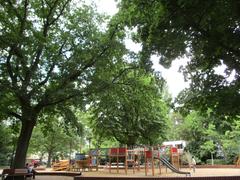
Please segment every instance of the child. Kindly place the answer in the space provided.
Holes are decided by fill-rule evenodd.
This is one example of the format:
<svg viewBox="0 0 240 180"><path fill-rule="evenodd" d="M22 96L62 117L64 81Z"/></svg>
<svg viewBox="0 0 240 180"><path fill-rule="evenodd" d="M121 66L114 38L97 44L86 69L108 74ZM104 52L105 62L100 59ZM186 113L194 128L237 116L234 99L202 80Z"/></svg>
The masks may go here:
<svg viewBox="0 0 240 180"><path fill-rule="evenodd" d="M25 167L28 169L28 173L32 173L32 176L34 180L35 178L36 171L34 170L32 165L27 163L26 163Z"/></svg>

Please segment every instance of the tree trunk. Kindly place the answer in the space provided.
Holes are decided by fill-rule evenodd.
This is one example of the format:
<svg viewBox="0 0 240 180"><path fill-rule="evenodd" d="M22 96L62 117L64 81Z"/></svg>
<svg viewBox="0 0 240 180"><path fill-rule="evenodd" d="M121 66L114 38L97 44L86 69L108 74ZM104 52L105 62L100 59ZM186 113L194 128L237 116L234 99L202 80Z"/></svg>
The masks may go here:
<svg viewBox="0 0 240 180"><path fill-rule="evenodd" d="M22 120L22 125L20 135L18 139L16 151L13 166L13 168L23 168L25 166L25 162L28 148L30 139L32 134L33 129L36 123L36 119L38 118L33 118L30 120Z"/></svg>
<svg viewBox="0 0 240 180"><path fill-rule="evenodd" d="M41 152L39 160L40 164L43 164L43 160L44 152Z"/></svg>
<svg viewBox="0 0 240 180"><path fill-rule="evenodd" d="M53 155L52 151L49 151L48 154L47 167L51 167L52 163L51 164L52 160L52 153Z"/></svg>

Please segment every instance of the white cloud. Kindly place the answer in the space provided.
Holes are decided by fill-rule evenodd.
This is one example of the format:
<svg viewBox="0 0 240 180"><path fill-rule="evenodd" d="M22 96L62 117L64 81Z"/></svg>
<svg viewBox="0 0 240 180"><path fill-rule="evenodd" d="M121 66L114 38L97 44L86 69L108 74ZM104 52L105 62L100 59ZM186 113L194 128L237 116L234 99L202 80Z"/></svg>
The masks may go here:
<svg viewBox="0 0 240 180"><path fill-rule="evenodd" d="M159 64L159 57L153 55L151 59L153 63L153 69L156 71L161 73L163 77L167 82L167 83L169 90L169 91L173 98L175 98L179 93L181 91L189 86L189 83L184 81L184 79L183 74L179 72L179 68L181 65L185 66L189 60L190 59L184 58L180 58L173 61L170 68L168 69L164 68L163 66Z"/></svg>
<svg viewBox="0 0 240 180"><path fill-rule="evenodd" d="M130 39L125 39L125 44L126 48L136 53L138 53L142 48L141 44L139 43L135 43Z"/></svg>
<svg viewBox="0 0 240 180"><path fill-rule="evenodd" d="M105 13L109 15L115 15L113 14L117 13L118 9L117 8L117 3L113 0L97 0L93 1L95 2L98 8L98 11L101 13Z"/></svg>
<svg viewBox="0 0 240 180"><path fill-rule="evenodd" d="M236 71L234 70L232 70L230 74L226 74L226 72L225 72L227 68L227 66L222 62L224 61L221 61L221 65L218 66L214 68L215 75L216 74L221 75L225 77L228 82L233 82L231 81L235 80Z"/></svg>

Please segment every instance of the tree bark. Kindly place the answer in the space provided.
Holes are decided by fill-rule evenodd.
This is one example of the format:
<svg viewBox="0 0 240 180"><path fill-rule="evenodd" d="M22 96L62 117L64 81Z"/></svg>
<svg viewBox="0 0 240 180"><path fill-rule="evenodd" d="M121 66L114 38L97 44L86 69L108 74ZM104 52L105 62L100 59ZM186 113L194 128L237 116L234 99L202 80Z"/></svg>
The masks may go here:
<svg viewBox="0 0 240 180"><path fill-rule="evenodd" d="M22 120L22 125L20 135L18 139L16 152L15 155L13 166L13 168L22 168L26 165L25 164L27 153L28 148L30 139L31 137L34 126L35 126L37 117L31 119L29 118L26 120Z"/></svg>
<svg viewBox="0 0 240 180"><path fill-rule="evenodd" d="M51 167L52 155L53 154L52 151L49 151L48 154L47 167Z"/></svg>

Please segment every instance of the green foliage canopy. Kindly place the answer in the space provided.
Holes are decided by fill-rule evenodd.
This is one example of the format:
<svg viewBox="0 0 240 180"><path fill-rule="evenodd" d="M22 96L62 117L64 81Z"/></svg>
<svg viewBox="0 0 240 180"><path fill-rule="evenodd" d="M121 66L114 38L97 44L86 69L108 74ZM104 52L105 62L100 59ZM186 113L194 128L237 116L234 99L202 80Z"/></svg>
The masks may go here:
<svg viewBox="0 0 240 180"><path fill-rule="evenodd" d="M66 102L82 105L87 96L97 91L101 91L107 87L95 79L97 69L104 69L106 64L116 62L126 52L122 42L123 34L118 23L113 20L105 30L102 25L106 19L95 12L93 8L85 5L80 1L77 7L73 5L70 0L54 1L48 0L44 1L38 0L33 1L23 0L18 1L6 0L8 1L1 0L0 11L0 84L0 112L1 120L10 117L21 122L21 128L16 151L14 163L14 167L20 168L24 167L27 150L32 131L43 111L53 106L57 107L61 110L60 106L70 105ZM70 111L65 111L68 115Z"/></svg>
<svg viewBox="0 0 240 180"><path fill-rule="evenodd" d="M106 91L95 98L96 100L92 105L94 117L92 121L92 126L95 133L102 137L106 137L110 139L115 139L121 144L126 144L130 146L138 144L151 144L149 145L160 143L165 136L167 117L169 110L167 106L167 102L162 98L162 92L164 81L158 77L148 74L144 70L138 69L134 69L126 72L121 76L121 80L111 89Z"/></svg>
<svg viewBox="0 0 240 180"><path fill-rule="evenodd" d="M6 166L10 164L10 161L12 157L12 153L14 146L13 146L15 143L15 137L12 130L10 126L3 122L3 123L0 124L0 166Z"/></svg>
<svg viewBox="0 0 240 180"><path fill-rule="evenodd" d="M43 123L39 124L34 130L31 139L28 153L29 155L33 154L37 154L40 156L39 157L43 158L43 156L47 157L47 166L51 168L51 163L54 158L60 157L66 159L70 159L71 154L74 149L76 151L80 149L79 140L80 138L74 130L70 127L69 126L67 131L66 128L66 123L65 125L62 118L57 118L57 116L48 116L49 122L50 120L51 125L48 123L43 124Z"/></svg>
<svg viewBox="0 0 240 180"><path fill-rule="evenodd" d="M182 69L186 79L190 79L191 83L190 88L181 95L178 102L186 107L185 110L196 109L206 112L209 107L218 115L233 116L239 115L239 109L240 96L239 92L240 84L240 65L239 61L240 55L239 45L240 39L240 30L239 26L240 20L239 11L240 3L236 1L215 0L211 1L193 0L183 0L169 1L161 0L157 1L153 0L146 1L142 0L135 0L131 1L123 0L120 4L120 12L125 19L126 24L130 27L137 27L137 32L133 39L143 44L143 50L144 54L149 54L144 57L150 57L150 54L157 54L160 58L160 63L166 67L169 67L174 59L186 55L190 58L187 66ZM217 74L214 68L218 67L226 64L225 74ZM234 77L231 82L227 79L231 73Z"/></svg>

